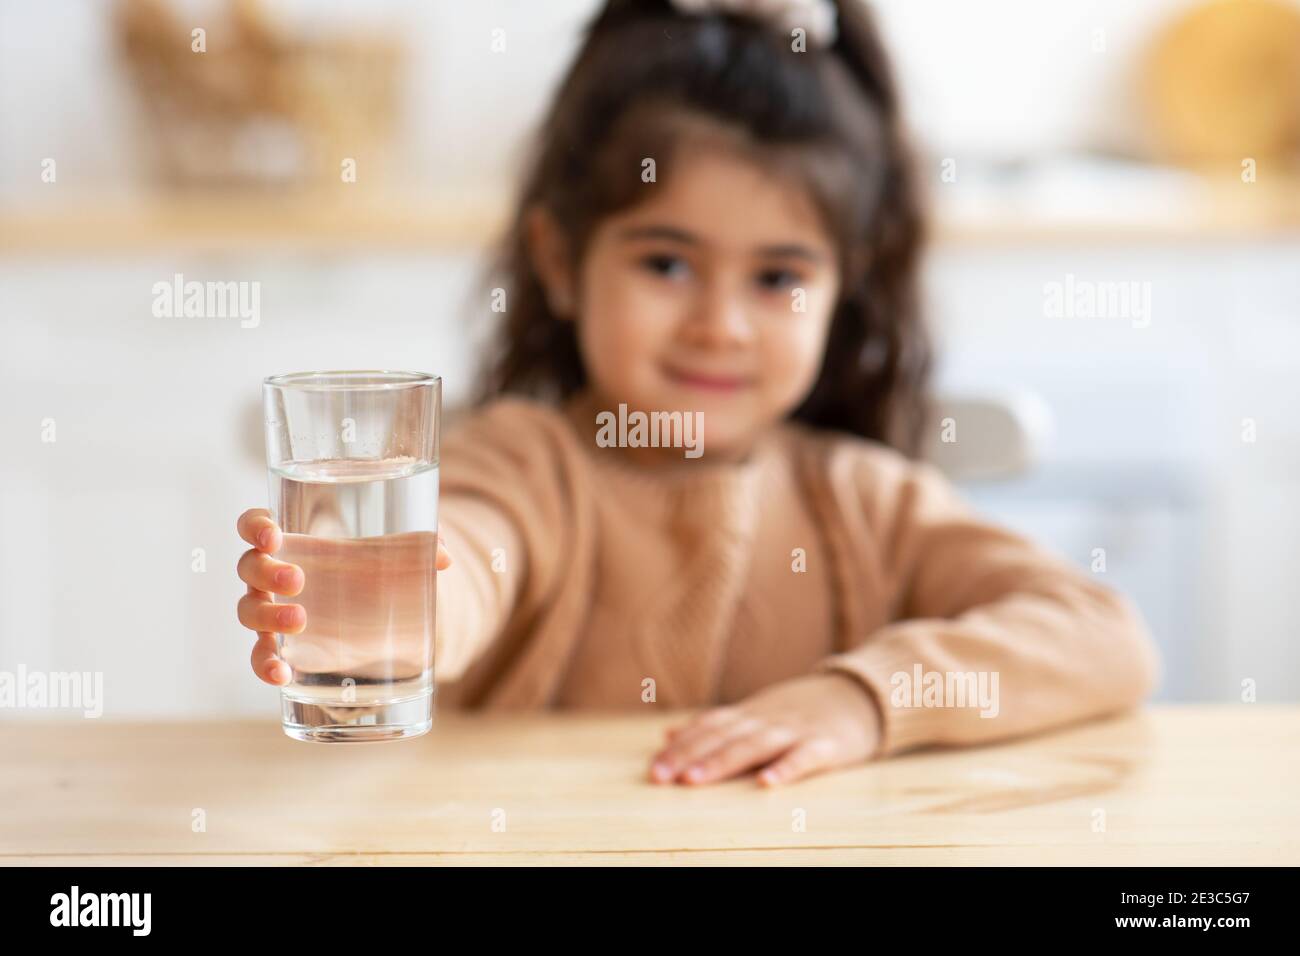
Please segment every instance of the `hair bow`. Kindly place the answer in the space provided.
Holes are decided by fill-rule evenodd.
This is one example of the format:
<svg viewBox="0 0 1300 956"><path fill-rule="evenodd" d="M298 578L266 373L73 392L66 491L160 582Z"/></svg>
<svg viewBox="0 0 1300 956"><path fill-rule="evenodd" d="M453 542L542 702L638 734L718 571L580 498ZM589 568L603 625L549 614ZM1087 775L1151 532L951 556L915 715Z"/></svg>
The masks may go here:
<svg viewBox="0 0 1300 956"><path fill-rule="evenodd" d="M796 28L803 28L810 43L817 48L829 47L835 40L837 33L837 11L833 0L671 0L672 5L679 11L688 15L702 15L712 13L724 13L756 19L785 34Z"/></svg>

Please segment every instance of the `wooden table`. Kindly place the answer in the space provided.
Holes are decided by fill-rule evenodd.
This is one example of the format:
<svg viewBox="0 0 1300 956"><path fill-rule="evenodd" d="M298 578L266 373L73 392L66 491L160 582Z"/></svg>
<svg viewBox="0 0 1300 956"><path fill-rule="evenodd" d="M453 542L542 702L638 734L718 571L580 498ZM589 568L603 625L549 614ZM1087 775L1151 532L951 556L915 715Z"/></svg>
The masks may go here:
<svg viewBox="0 0 1300 956"><path fill-rule="evenodd" d="M416 740L370 745L310 745L285 738L274 716L254 721L182 722L8 722L0 740L0 864L366 864L1118 864L1300 864L1300 708L1246 705L1163 707L998 746L916 753L766 791L749 777L701 787L654 785L645 776L649 755L680 714L439 715L433 732Z"/></svg>

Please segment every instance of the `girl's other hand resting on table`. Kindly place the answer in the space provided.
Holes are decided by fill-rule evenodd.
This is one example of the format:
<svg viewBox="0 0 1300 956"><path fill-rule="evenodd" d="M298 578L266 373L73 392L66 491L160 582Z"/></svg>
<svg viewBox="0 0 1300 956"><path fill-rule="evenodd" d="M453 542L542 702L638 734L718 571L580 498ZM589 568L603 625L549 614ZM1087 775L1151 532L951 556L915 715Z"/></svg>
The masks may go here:
<svg viewBox="0 0 1300 956"><path fill-rule="evenodd" d="M650 772L651 781L696 784L717 782L760 768L758 783L769 786L792 782L822 771L864 763L875 754L880 740L880 714L869 691L848 674L829 673L809 675L777 683L738 703L708 709L681 726L668 730L669 741L654 757Z"/></svg>

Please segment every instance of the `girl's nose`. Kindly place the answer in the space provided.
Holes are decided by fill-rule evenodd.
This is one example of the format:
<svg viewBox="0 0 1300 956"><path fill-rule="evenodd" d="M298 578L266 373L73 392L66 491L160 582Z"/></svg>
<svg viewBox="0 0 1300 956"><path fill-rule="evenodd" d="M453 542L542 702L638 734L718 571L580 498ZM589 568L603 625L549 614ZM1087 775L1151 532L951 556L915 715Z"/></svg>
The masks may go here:
<svg viewBox="0 0 1300 956"><path fill-rule="evenodd" d="M694 344L721 347L743 344L751 339L753 331L744 298L731 282L714 280L704 284L699 300L686 324L685 332Z"/></svg>

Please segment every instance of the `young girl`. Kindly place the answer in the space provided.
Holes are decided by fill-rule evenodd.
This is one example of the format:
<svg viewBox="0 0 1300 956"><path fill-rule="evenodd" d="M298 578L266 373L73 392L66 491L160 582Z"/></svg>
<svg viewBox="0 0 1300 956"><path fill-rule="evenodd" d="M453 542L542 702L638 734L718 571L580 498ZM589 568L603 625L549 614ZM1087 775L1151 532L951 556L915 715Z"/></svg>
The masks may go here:
<svg viewBox="0 0 1300 956"><path fill-rule="evenodd" d="M610 0L597 16L542 128L501 259L506 320L481 403L443 438L436 657L440 704L469 708L695 708L698 714L675 729L649 763L652 781L708 784L753 771L769 785L927 745L989 742L1114 712L1137 704L1156 682L1157 656L1131 605L1050 553L973 517L934 468L914 460L927 423L924 394L929 355L916 295L921 218L887 62L867 13L856 1ZM272 685L291 679L272 632L299 633L306 622L302 606L271 601L302 592L303 569L271 558L283 539L264 509L243 514L238 530L253 547L241 560L240 622L259 633L252 667ZM628 422L660 412L656 443Z"/></svg>

